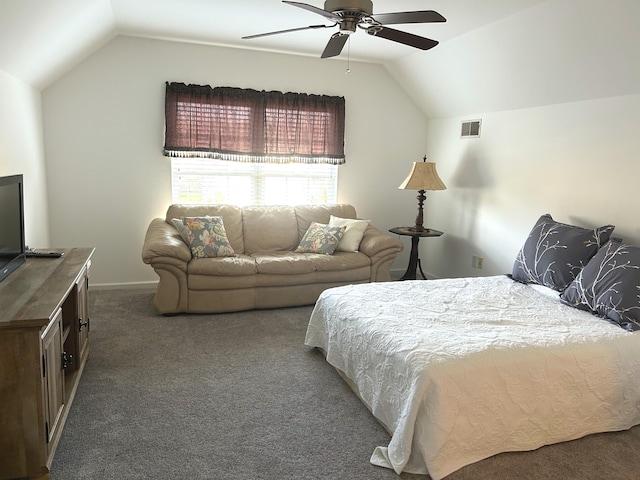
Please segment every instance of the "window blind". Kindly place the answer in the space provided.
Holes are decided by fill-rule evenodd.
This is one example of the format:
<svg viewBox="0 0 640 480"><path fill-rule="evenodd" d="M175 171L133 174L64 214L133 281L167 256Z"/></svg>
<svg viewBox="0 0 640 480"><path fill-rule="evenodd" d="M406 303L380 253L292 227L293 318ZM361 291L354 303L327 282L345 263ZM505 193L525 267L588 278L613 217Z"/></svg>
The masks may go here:
<svg viewBox="0 0 640 480"><path fill-rule="evenodd" d="M172 158L172 202L204 204L209 203L243 205L271 205L324 204L337 202L337 182L338 166L330 164L299 164L293 163L285 164L234 162L204 158L190 157Z"/></svg>
<svg viewBox="0 0 640 480"><path fill-rule="evenodd" d="M345 101L343 97L234 88L167 83L165 101L165 136L164 155L172 157L199 157L255 163L278 163L341 164L345 162L344 149Z"/></svg>

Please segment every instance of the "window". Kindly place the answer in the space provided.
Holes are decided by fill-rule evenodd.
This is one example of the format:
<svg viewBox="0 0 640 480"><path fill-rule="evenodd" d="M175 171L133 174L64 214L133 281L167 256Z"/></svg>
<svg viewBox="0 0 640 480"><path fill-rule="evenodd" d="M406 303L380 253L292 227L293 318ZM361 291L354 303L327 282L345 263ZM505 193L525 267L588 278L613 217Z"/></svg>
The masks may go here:
<svg viewBox="0 0 640 480"><path fill-rule="evenodd" d="M258 91L247 89L190 85L172 83L167 85L165 107L166 125L164 154L172 158L172 186L174 203L290 204L333 203L337 202L337 165L344 163L344 98L305 94Z"/></svg>
<svg viewBox="0 0 640 480"><path fill-rule="evenodd" d="M172 158L172 203L226 203L238 205L281 205L337 203L337 180L338 166L329 164L303 164L297 163L281 164L238 162L197 158Z"/></svg>

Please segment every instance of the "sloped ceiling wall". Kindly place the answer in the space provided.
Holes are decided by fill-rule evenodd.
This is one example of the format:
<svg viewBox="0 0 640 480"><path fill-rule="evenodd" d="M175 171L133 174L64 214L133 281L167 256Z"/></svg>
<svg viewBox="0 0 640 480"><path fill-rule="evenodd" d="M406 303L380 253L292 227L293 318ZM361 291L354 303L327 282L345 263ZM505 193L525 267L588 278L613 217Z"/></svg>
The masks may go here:
<svg viewBox="0 0 640 480"><path fill-rule="evenodd" d="M417 51L386 64L387 69L404 87L430 119L478 112L497 111L635 93L639 83L637 45L640 20L640 0L492 0L483 2L431 0L424 7L441 11L449 20L446 24L428 27L426 33L442 41L438 47L425 52ZM187 12L198 12L208 6L223 15L199 15L213 22L222 17L231 25L240 18L241 25L247 24L252 17L225 14L230 5L219 0L191 0L187 3L166 3L161 10L148 0L66 0L52 3L41 0L20 0L20 2L4 2L0 10L0 69L39 89L44 88L83 58L119 34L180 38L185 35L195 36L193 28L180 24L181 31L165 30L174 24L160 14L173 6ZM378 0L375 9L386 10L422 8L413 3L393 2L394 6ZM299 22L299 12L276 5L269 12L291 15L290 22ZM250 0L234 1L236 11L255 12ZM381 50L386 43L372 43ZM372 39L359 38L359 43ZM304 40L313 32L305 32Z"/></svg>
<svg viewBox="0 0 640 480"><path fill-rule="evenodd" d="M243 41L240 36L301 26L320 22L320 16L284 4L279 0L142 0L20 0L0 2L0 69L42 91L71 68L117 35L123 35L310 56L318 58L331 33L323 29L269 36ZM374 12L409 11L427 9L436 10L450 20L446 23L428 24L403 24L402 30L436 39L443 42L531 7L546 0L444 0L375 0ZM360 32L349 46L350 60L371 63L380 63L409 54L413 49L407 46L377 38ZM322 5L321 0L309 0L309 4Z"/></svg>
<svg viewBox="0 0 640 480"><path fill-rule="evenodd" d="M30 85L38 89L44 88L98 48L116 35L116 26L110 0L66 0L53 2L38 0L0 1L0 69Z"/></svg>
<svg viewBox="0 0 640 480"><path fill-rule="evenodd" d="M406 90L429 118L437 118L468 115L481 112L493 112L607 97L621 96L640 92L640 0L554 0L541 3L512 16L448 41L427 52L419 52L386 65L387 69Z"/></svg>

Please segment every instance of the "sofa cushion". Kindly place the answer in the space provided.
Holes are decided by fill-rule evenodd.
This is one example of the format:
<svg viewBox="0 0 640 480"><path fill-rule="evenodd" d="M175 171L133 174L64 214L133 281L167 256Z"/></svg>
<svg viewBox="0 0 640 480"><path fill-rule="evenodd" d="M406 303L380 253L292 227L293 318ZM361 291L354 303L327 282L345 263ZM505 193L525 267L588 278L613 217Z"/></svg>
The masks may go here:
<svg viewBox="0 0 640 480"><path fill-rule="evenodd" d="M191 273L188 277L188 287L189 291L208 291L211 293L217 291L229 292L235 289L242 289L249 292L256 287L258 275L227 275L223 276L204 274L205 275Z"/></svg>
<svg viewBox="0 0 640 480"><path fill-rule="evenodd" d="M266 252L264 253L257 253L252 255L255 261L258 273L263 274L289 275L302 274L314 272L316 268L314 264L311 260L308 255L292 253L293 252Z"/></svg>
<svg viewBox="0 0 640 480"><path fill-rule="evenodd" d="M204 258L200 259L192 259L188 264L188 274L227 276L237 276L254 275L258 272L255 260L249 256L240 254L233 257Z"/></svg>
<svg viewBox="0 0 640 480"><path fill-rule="evenodd" d="M370 277L370 267L366 266L361 268L338 271L319 271L302 274L281 275L275 274L260 274L255 276L256 280L256 286L261 288L276 287L297 287L303 285L311 286L313 285L324 284L326 289L332 286L343 285L347 283L361 283L368 282Z"/></svg>
<svg viewBox="0 0 640 480"><path fill-rule="evenodd" d="M329 255L333 253L344 233L346 227L333 227L323 224L312 222L295 251L297 253L315 253Z"/></svg>
<svg viewBox="0 0 640 480"><path fill-rule="evenodd" d="M242 219L243 224L245 253L250 254L259 252L292 251L297 247L299 241L296 218L294 208L290 206L255 206L255 207L244 207Z"/></svg>
<svg viewBox="0 0 640 480"><path fill-rule="evenodd" d="M357 252L334 252L334 254L330 256L324 255L309 255L310 260L313 264L317 272L334 272L358 269L364 267L370 267L371 263L371 259L367 255Z"/></svg>
<svg viewBox="0 0 640 480"><path fill-rule="evenodd" d="M183 204L173 204L168 208L165 220L171 224L172 218L191 217L214 216L219 216L223 218L225 229L230 245L236 253L244 253L243 226L242 221L243 209L237 206L222 204L193 205Z"/></svg>
<svg viewBox="0 0 640 480"><path fill-rule="evenodd" d="M235 256L235 252L230 245L226 233L222 217L217 216L213 217L205 216L207 217L183 217L179 219L173 217L172 222L185 242L189 245L193 258L226 257Z"/></svg>

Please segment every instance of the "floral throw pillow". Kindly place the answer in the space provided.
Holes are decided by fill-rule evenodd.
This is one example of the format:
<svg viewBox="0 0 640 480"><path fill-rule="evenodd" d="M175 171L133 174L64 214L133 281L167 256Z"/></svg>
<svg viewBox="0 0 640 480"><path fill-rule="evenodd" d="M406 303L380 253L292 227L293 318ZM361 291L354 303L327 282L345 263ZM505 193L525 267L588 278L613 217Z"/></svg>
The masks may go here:
<svg viewBox="0 0 640 480"><path fill-rule="evenodd" d="M332 227L328 225L312 222L308 229L295 251L297 253L316 253L330 255L334 252L345 231L345 226Z"/></svg>
<svg viewBox="0 0 640 480"><path fill-rule="evenodd" d="M235 256L235 252L229 243L224 226L222 217L218 216L208 216L204 217L183 217L179 219L175 218L171 220L181 236L190 248L193 258L200 258L223 257Z"/></svg>
<svg viewBox="0 0 640 480"><path fill-rule="evenodd" d="M546 286L561 292L572 282L601 246L608 241L614 229L614 225L608 225L593 229L588 229L556 222L548 213L540 217L534 226L515 260L512 272L512 279L525 283L533 283Z"/></svg>
<svg viewBox="0 0 640 480"><path fill-rule="evenodd" d="M640 247L629 246L615 241L611 241L600 250L561 295L561 300L568 305L584 310L590 311L600 316L605 317L629 331L640 330Z"/></svg>

